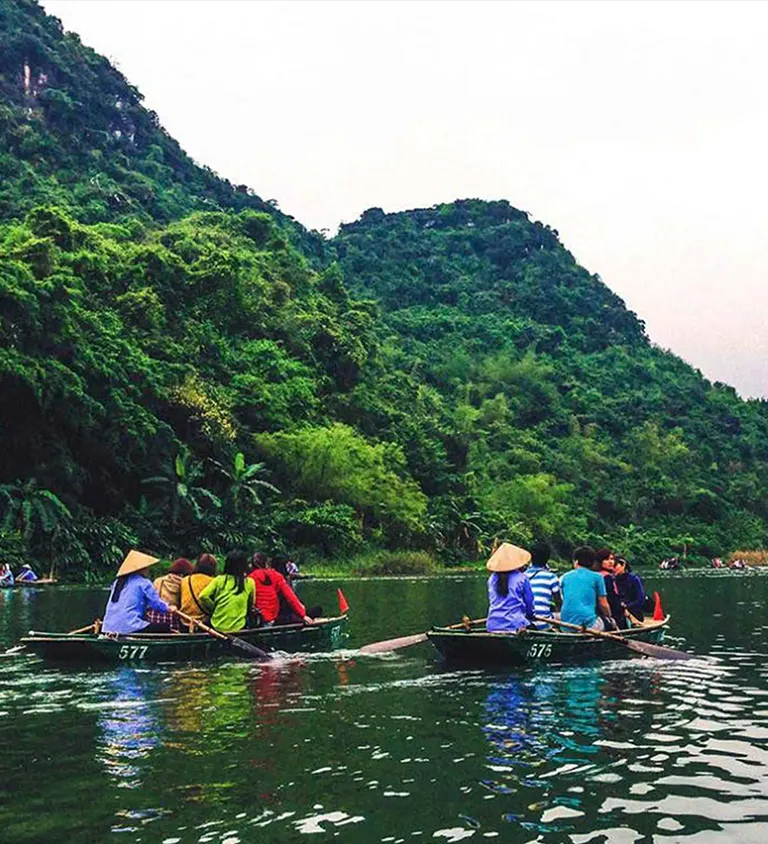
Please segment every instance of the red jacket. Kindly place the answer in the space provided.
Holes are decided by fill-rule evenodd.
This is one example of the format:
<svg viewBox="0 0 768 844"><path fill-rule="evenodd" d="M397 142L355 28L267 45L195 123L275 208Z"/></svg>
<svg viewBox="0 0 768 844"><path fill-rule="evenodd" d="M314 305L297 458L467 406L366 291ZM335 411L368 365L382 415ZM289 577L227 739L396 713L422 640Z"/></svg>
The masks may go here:
<svg viewBox="0 0 768 844"><path fill-rule="evenodd" d="M280 573L272 569L255 569L247 575L254 580L256 588L255 606L266 623L274 621L278 616L280 608L280 593L293 610L302 618L306 615L306 609Z"/></svg>

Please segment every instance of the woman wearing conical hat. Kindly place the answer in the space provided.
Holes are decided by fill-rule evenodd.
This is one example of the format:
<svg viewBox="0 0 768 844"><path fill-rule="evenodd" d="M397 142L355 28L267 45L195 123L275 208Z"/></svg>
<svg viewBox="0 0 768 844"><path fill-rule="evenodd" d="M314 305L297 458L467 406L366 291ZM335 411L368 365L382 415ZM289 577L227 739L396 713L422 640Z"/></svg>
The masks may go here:
<svg viewBox="0 0 768 844"><path fill-rule="evenodd" d="M534 600L530 583L524 572L532 557L529 552L508 543L502 543L488 561L487 568L491 573L488 582L489 610L486 624L488 632L515 632L528 626L534 615Z"/></svg>
<svg viewBox="0 0 768 844"><path fill-rule="evenodd" d="M130 551L118 571L116 579L112 585L102 625L102 632L124 634L151 632L169 632L171 628L172 610L166 602L161 599L148 577L149 569L158 559L136 551ZM154 611L154 621L150 622L147 617L148 611Z"/></svg>

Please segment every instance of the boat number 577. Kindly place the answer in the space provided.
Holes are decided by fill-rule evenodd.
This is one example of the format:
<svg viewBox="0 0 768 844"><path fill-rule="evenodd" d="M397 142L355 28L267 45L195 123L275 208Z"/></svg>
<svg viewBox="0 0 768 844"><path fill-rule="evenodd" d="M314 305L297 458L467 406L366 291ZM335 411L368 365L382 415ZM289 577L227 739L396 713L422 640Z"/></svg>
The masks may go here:
<svg viewBox="0 0 768 844"><path fill-rule="evenodd" d="M148 648L148 646L133 646L123 645L119 650L118 655L121 660L126 660L143 659Z"/></svg>
<svg viewBox="0 0 768 844"><path fill-rule="evenodd" d="M552 652L552 645L547 643L535 643L531 645L527 655L530 658L545 658L550 656Z"/></svg>

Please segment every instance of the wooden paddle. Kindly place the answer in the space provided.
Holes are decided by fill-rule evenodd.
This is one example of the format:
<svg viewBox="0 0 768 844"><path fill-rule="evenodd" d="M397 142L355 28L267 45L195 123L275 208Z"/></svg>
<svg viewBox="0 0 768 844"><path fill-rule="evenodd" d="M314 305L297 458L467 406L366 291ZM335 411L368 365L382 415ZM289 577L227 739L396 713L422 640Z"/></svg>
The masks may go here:
<svg viewBox="0 0 768 844"><path fill-rule="evenodd" d="M85 633L92 632L96 633L100 624L102 620L98 619L91 624L85 627L79 628L68 632L69 635L83 634Z"/></svg>
<svg viewBox="0 0 768 844"><path fill-rule="evenodd" d="M420 633L393 639L376 642L364 646L359 649L360 653L367 654L376 654L400 649L424 642L427 638L427 633ZM446 629L457 629L486 621L486 618L472 620L467 619Z"/></svg>
<svg viewBox="0 0 768 844"><path fill-rule="evenodd" d="M668 647L629 639L617 634L586 629L581 626L561 621L548 617L534 616L534 620L567 628L598 638L608 639L623 644L628 648L644 655L660 659L679 660L686 660L697 659L697 656Z"/></svg>
<svg viewBox="0 0 768 844"><path fill-rule="evenodd" d="M190 625L198 627L206 633L211 636L227 642L233 647L237 648L248 654L251 658L262 660L269 660L273 657L265 651L233 635L220 632L198 620L189 616L174 607L172 612Z"/></svg>

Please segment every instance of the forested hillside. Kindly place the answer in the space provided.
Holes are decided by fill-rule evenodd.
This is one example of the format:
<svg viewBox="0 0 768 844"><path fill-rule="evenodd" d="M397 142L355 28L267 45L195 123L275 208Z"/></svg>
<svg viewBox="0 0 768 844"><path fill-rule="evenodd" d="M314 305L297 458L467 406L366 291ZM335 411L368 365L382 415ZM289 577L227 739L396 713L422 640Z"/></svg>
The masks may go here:
<svg viewBox="0 0 768 844"><path fill-rule="evenodd" d="M742 401L727 386L710 384L685 362L650 345L641 323L599 279L577 265L553 231L504 202L465 201L393 215L372 208L328 243L243 187L235 187L189 159L118 72L29 0L0 1L0 555L12 562L31 557L77 578L108 572L128 545L168 554L221 551L236 543L330 558L378 547L424 549L448 563L476 557L498 535L522 542L547 536L564 552L583 540L609 540L639 559L689 549L707 555L764 543L768 511L766 404Z"/></svg>

